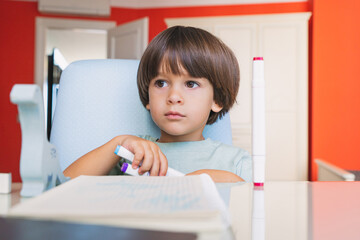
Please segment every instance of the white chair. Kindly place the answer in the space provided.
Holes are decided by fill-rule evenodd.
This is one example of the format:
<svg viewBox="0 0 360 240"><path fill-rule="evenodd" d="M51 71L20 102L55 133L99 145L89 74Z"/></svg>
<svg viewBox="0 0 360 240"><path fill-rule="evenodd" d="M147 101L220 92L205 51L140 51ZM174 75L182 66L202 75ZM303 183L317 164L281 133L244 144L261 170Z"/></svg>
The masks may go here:
<svg viewBox="0 0 360 240"><path fill-rule="evenodd" d="M40 88L37 84L15 84L10 93L10 100L18 106L19 118L21 126L22 138L20 164L20 173L22 181L22 188L20 194L25 197L29 197L38 195L47 190L54 187L67 180L63 174L57 157L57 152L55 146L49 143L45 131L45 121L43 100Z"/></svg>
<svg viewBox="0 0 360 240"><path fill-rule="evenodd" d="M87 60L75 62L69 65L62 73L51 133L50 142L56 146L61 169L63 170L79 157L105 143L114 137L123 134L159 136L160 132L158 128L153 122L148 111L142 106L138 93L136 78L139 60L108 60ZM232 138L230 122L230 118L227 113L223 118L212 125L206 126L204 133L204 138L208 137L228 144L232 144Z"/></svg>

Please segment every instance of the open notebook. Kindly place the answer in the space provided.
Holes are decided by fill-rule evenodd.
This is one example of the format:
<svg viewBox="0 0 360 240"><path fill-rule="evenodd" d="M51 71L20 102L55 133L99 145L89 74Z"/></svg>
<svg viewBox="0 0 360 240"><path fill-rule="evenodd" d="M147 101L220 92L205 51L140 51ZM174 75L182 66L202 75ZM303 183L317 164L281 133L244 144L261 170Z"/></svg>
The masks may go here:
<svg viewBox="0 0 360 240"><path fill-rule="evenodd" d="M143 177L121 176L80 176L44 193L39 196L21 203L10 210L10 216L37 218L44 219L67 220L71 221L148 229L189 232L213 232L225 230L230 224L229 214L227 208L218 193L214 183L208 175L204 174L196 176L176 177Z"/></svg>

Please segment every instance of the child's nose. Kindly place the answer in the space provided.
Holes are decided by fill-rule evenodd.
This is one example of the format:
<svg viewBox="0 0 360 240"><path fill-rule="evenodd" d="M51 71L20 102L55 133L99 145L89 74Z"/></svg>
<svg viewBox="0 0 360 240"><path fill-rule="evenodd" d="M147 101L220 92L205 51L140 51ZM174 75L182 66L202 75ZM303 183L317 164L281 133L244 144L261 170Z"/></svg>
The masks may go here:
<svg viewBox="0 0 360 240"><path fill-rule="evenodd" d="M178 104L183 103L183 99L180 92L175 89L172 89L169 93L168 100L166 101L170 104Z"/></svg>

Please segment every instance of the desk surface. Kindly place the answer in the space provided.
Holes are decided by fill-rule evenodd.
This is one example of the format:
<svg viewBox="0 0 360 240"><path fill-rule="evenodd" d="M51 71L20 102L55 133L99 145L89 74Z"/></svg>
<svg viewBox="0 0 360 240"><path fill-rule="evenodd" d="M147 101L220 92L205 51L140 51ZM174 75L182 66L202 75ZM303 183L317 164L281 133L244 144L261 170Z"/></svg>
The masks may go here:
<svg viewBox="0 0 360 240"><path fill-rule="evenodd" d="M188 233L180 233L160 231L154 231L117 227L98 225L74 223L55 221L36 220L13 218L4 218L0 217L0 231L1 235L0 239L15 240L36 240L43 239L62 240L66 239L79 240L97 240L118 239L135 240L139 239L156 240L196 240L196 234Z"/></svg>
<svg viewBox="0 0 360 240"><path fill-rule="evenodd" d="M359 239L360 233L360 182L267 182L263 189L254 189L253 184L218 184L217 186L220 193L229 207L232 217L232 229L236 239L261 240L259 239L276 240L287 239L297 240L314 239L312 240L351 239ZM7 195L0 194L0 215L6 213L7 209L23 200L19 195L21 184L12 184L12 193Z"/></svg>

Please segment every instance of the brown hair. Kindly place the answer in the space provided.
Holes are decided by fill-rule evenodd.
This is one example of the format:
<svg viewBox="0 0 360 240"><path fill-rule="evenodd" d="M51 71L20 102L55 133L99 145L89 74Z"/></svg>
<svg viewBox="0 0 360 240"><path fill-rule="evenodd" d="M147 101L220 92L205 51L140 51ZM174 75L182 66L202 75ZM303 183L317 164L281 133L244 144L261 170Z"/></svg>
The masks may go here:
<svg viewBox="0 0 360 240"><path fill-rule="evenodd" d="M238 63L233 53L221 40L204 30L192 27L176 26L167 29L156 36L150 43L146 49L141 59L137 76L137 82L141 101L145 107L149 102L149 96L148 91L150 81L158 75L161 64L165 64L165 69L170 72L177 75L182 73L181 67L185 69L189 75L195 78L205 78L210 81L214 89L214 101L223 109L218 113L211 111L208 119L207 124L211 124L228 112L236 100L237 93L239 88L240 76Z"/></svg>

